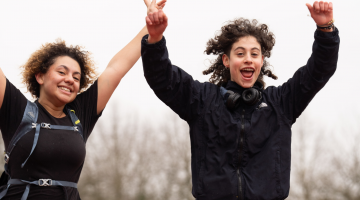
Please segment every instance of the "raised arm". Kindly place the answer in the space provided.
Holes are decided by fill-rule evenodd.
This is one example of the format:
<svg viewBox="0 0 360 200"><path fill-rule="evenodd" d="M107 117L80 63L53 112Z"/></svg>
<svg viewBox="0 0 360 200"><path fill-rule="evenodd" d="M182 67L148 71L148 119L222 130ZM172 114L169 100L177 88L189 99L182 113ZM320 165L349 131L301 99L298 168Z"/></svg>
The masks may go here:
<svg viewBox="0 0 360 200"><path fill-rule="evenodd" d="M121 80L136 62L140 58L141 40L142 37L147 34L147 30L145 26L136 36L136 37L121 50L111 59L107 67L98 79L98 92L97 111L98 115L105 107L112 94L120 82Z"/></svg>
<svg viewBox="0 0 360 200"><path fill-rule="evenodd" d="M150 4L150 0L144 0L145 3L147 7L147 13L146 20L147 28L149 32L148 43L152 44L158 42L162 39L163 35L164 32L168 24L168 19L164 12L163 11L161 5L160 7L156 6L156 0L153 0Z"/></svg>
<svg viewBox="0 0 360 200"><path fill-rule="evenodd" d="M103 73L102 73L98 79L98 94L97 113L99 114L105 107L112 94L120 82L121 80L136 62L140 57L141 45L141 41L142 37L148 33L148 32L145 26L136 36L132 41L131 41L111 59L107 67ZM165 5L166 0L158 2L157 6L162 7Z"/></svg>
<svg viewBox="0 0 360 200"><path fill-rule="evenodd" d="M288 81L278 88L269 87L269 90L273 90L272 97L277 99L282 107L285 115L293 124L319 90L326 84L335 71L337 66L339 45L340 41L337 28L331 27L328 29L322 29L318 28L315 32L314 36L315 40L312 49L312 54L306 65L297 70L293 76ZM333 9L331 3L323 2L315 2L313 6L307 4L312 17L317 25L321 27L328 27L327 23L333 21Z"/></svg>
<svg viewBox="0 0 360 200"><path fill-rule="evenodd" d="M6 78L4 74L1 69L0 67L0 109L1 109L4 97L6 85Z"/></svg>
<svg viewBox="0 0 360 200"><path fill-rule="evenodd" d="M151 3L146 0L144 1L148 7L148 14L146 18L146 22L149 32L149 36L143 36L141 53L142 57L144 71L144 75L149 85L159 99L167 105L183 119L189 122L198 118L204 111L208 105L203 103L205 99L211 98L218 88L217 86L209 83L203 83L193 80L193 77L180 68L171 63L163 34L167 25L167 18L163 11L155 8L155 0Z"/></svg>

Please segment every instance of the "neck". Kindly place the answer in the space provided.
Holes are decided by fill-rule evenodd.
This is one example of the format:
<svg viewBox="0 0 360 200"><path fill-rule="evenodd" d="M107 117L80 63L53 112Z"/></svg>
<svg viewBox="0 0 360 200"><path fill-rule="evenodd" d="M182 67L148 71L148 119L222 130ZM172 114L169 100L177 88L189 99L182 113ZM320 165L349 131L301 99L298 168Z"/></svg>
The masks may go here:
<svg viewBox="0 0 360 200"><path fill-rule="evenodd" d="M66 105L58 106L57 106L52 103L46 99L40 97L38 100L38 101L53 117L57 118L61 118L65 116L66 116L63 110L65 106Z"/></svg>

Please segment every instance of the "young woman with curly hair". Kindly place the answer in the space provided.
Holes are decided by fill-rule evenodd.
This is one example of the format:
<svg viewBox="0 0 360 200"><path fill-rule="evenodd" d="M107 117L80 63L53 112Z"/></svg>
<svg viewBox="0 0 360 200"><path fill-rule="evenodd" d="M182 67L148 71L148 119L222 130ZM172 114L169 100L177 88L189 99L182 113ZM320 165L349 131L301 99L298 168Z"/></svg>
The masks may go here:
<svg viewBox="0 0 360 200"><path fill-rule="evenodd" d="M76 184L78 182L86 154L85 143L112 94L124 76L140 57L140 46L141 38L148 32L145 26L135 38L113 57L104 71L98 78L96 75L93 62L89 52L78 46L66 46L65 42L60 40L43 45L40 49L33 53L22 69L23 81L29 91L36 99L35 103L38 109L38 118L33 128L22 137L18 141L7 161L7 171L11 180L4 180L6 185L1 188L0 199L25 199L32 200L46 199L71 200L80 199ZM6 149L18 128L23 119L26 115L35 116L34 113L24 113L28 101L22 93L8 80L0 68L0 128ZM74 124L81 123L82 135L78 134L79 130L74 127L71 115L72 110L78 119ZM73 127L73 130L65 130L60 127ZM165 1L161 1L158 5L164 6Z"/></svg>
<svg viewBox="0 0 360 200"><path fill-rule="evenodd" d="M179 67L172 65L169 59L165 39L163 35L168 23L167 17L163 11L155 8L155 0L151 3L145 0L148 10L146 21L149 33L143 38L141 52L145 78L157 96L189 124L190 128L191 149L192 191L194 197L199 200L274 199L285 199L289 193L290 183L291 127L315 95L326 83L336 70L338 56L339 42L338 31L333 24L333 8L332 3L317 1L313 5L307 4L310 13L317 26L313 48L313 52L305 66L299 68L289 80L278 87L270 86L265 89L264 75L275 79L277 78L268 67L266 59L270 57L272 49L275 43L274 35L268 29L267 25L241 18L227 23L216 36L207 43L206 53L217 55L216 59L203 74L212 74L209 82L201 83L195 80Z"/></svg>

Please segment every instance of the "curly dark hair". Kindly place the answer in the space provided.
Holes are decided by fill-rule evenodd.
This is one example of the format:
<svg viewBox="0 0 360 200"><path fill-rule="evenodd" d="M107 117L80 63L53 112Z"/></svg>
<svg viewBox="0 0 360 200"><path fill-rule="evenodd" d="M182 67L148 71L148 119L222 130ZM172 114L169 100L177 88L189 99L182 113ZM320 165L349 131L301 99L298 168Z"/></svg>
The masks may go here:
<svg viewBox="0 0 360 200"><path fill-rule="evenodd" d="M223 65L222 57L225 53L230 58L230 52L233 44L237 42L241 37L250 36L254 36L261 47L261 52L263 56L269 58L271 55L271 51L275 43L275 37L273 33L268 31L268 26L265 24L258 24L258 20L251 20L240 18L229 22L222 27L220 33L211 39L207 42L207 46L205 52L208 55L213 54L218 56L211 64L211 65L208 69L203 71L203 74L206 75L213 73L209 81L219 86L231 80L230 70ZM276 80L277 78L268 67L269 63L264 59L263 65L257 81L261 83L265 88L265 83L262 77L265 75L272 78Z"/></svg>
<svg viewBox="0 0 360 200"><path fill-rule="evenodd" d="M28 90L34 98L39 98L40 94L40 86L37 81L35 77L36 74L41 73L45 74L48 70L51 65L54 64L57 58L63 56L68 56L73 59L79 64L81 69L80 88L80 92L83 92L89 85L93 83L97 76L95 70L94 63L91 57L91 53L87 51L82 51L83 47L79 46L72 46L67 47L65 41L58 39L53 43L47 43L41 46L41 48L33 53L28 60L25 65L20 67L23 68L22 75L22 82L26 85Z"/></svg>

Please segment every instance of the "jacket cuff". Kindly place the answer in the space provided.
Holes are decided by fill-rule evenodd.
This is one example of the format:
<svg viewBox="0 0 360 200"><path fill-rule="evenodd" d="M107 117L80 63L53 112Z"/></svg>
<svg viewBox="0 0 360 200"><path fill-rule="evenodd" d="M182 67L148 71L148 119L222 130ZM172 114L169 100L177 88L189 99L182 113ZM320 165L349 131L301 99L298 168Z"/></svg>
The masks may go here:
<svg viewBox="0 0 360 200"><path fill-rule="evenodd" d="M164 47L165 45L166 47L166 41L164 35L161 40L156 43L150 44L149 45L148 40L149 34L148 34L143 37L141 42L143 47L145 47L149 49L159 49Z"/></svg>
<svg viewBox="0 0 360 200"><path fill-rule="evenodd" d="M335 42L338 42L338 40L334 38L338 38L339 36L339 31L335 26L335 30L331 32L324 32L320 30L316 30L314 35L315 39L319 41L320 40L321 42L325 42L330 40L330 41L335 39Z"/></svg>

